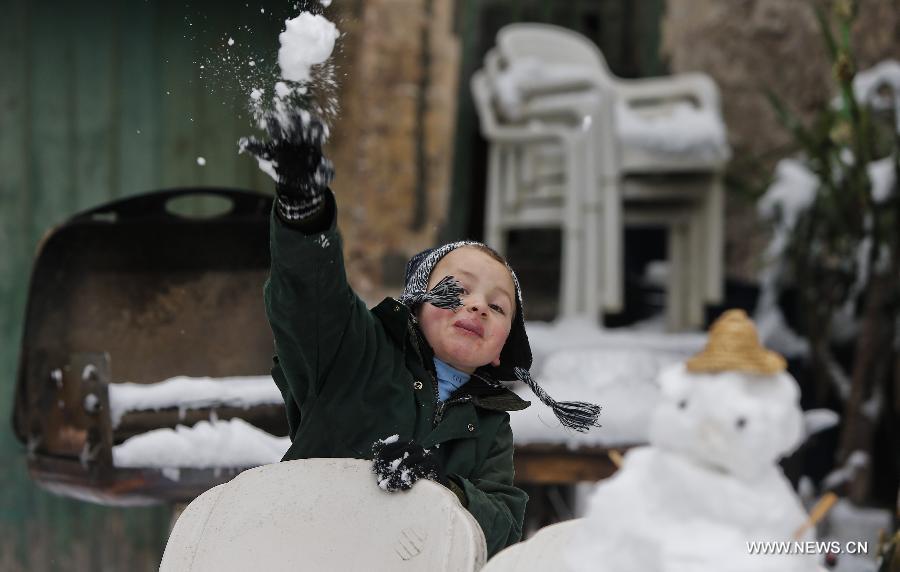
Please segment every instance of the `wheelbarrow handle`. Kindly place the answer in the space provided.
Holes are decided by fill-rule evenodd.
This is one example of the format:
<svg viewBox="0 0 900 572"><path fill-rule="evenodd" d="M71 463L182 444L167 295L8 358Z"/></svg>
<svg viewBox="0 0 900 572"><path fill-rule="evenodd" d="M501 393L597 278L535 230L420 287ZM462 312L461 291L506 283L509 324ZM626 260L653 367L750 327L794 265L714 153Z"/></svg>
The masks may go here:
<svg viewBox="0 0 900 572"><path fill-rule="evenodd" d="M83 218L97 219L110 218L118 220L163 219L175 220L186 218L172 212L168 207L173 200L207 196L215 196L231 201L230 209L216 217L236 218L254 215L268 215L273 200L271 196L252 191L222 188L176 188L145 193L104 204L79 214L75 218Z"/></svg>

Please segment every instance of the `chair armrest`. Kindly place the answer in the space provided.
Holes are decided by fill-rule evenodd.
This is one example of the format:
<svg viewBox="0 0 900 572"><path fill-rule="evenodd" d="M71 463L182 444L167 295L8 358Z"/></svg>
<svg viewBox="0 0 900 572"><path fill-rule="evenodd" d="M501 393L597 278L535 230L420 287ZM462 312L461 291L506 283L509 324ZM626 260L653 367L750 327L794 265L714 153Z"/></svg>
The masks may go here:
<svg viewBox="0 0 900 572"><path fill-rule="evenodd" d="M529 87L524 94L527 97L538 97L547 95L562 94L571 92L590 91L594 91L601 92L610 91L614 88L611 83L602 81L599 77L587 76L577 77L573 76L564 78L542 79L541 83Z"/></svg>
<svg viewBox="0 0 900 572"><path fill-rule="evenodd" d="M616 82L617 93L628 106L643 100L663 100L694 99L699 107L718 111L720 107L720 101L718 88L710 76L702 73L686 73L665 77L658 77L627 80L621 79Z"/></svg>
<svg viewBox="0 0 900 572"><path fill-rule="evenodd" d="M483 122L481 132L485 138L494 143L509 144L527 144L551 141L560 141L564 143L572 139L576 133L575 128L568 128L534 121L523 125L507 126L494 125L486 130Z"/></svg>
<svg viewBox="0 0 900 572"><path fill-rule="evenodd" d="M522 117L539 119L554 118L564 118L577 121L588 115L595 117L604 112L612 112L611 103L614 97L614 93L610 91L600 92L592 88L591 90L569 91L546 94L529 98L524 104L521 111Z"/></svg>

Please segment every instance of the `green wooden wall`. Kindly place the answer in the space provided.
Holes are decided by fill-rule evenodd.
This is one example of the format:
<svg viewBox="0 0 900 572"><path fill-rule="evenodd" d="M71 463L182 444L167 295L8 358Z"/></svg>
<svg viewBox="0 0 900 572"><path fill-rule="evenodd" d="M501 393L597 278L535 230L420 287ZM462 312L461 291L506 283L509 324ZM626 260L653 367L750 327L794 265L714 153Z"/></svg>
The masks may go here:
<svg viewBox="0 0 900 572"><path fill-rule="evenodd" d="M184 186L223 186L268 190L272 185L251 160L236 154L236 140L252 130L245 109L248 71L218 58L241 51L264 57L259 69L274 65L278 31L291 3L195 0L93 0L87 3L58 0L4 0L0 28L0 313L0 409L4 422L0 431L0 570L157 570L170 518L166 508L110 509L56 497L38 489L27 477L22 446L14 439L9 423L28 278L37 242L48 229L78 211L117 198L157 189ZM230 49L224 45L230 35L238 44ZM202 168L196 161L201 156L207 160Z"/></svg>

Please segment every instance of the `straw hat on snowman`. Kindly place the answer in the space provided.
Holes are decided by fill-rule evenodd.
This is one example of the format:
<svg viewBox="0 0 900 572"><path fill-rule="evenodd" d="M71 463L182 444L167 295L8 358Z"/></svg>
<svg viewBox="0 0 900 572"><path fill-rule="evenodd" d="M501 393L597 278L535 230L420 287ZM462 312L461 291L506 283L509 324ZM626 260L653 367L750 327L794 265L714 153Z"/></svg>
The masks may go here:
<svg viewBox="0 0 900 572"><path fill-rule="evenodd" d="M711 325L706 348L686 361L686 370L690 373L718 373L728 371L737 371L761 375L772 375L786 370L786 361L780 354L766 349L761 345L755 325L744 311L739 309L733 309L725 312Z"/></svg>

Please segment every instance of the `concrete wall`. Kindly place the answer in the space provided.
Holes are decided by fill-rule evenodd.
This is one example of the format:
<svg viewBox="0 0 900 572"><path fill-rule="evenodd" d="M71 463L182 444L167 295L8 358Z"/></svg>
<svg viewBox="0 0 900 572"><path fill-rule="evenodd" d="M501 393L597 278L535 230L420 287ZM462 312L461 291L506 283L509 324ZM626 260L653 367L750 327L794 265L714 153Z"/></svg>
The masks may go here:
<svg viewBox="0 0 900 572"><path fill-rule="evenodd" d="M338 59L342 110L327 151L334 160L337 174L333 186L338 202L348 270L352 284L361 297L372 305L385 295L399 293L405 262L410 255L434 244L447 215L455 120L459 49L458 40L452 30L455 0L369 0L362 2L337 25L345 32L343 52Z"/></svg>

